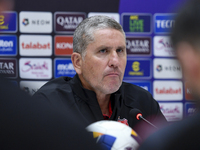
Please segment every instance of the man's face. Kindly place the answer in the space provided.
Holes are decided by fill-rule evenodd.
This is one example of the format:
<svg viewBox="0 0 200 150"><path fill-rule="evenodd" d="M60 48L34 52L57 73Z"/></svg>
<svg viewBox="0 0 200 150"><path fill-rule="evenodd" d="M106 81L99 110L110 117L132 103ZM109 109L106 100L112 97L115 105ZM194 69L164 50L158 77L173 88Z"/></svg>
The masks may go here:
<svg viewBox="0 0 200 150"><path fill-rule="evenodd" d="M94 32L94 42L88 45L86 49L86 54L83 60L82 61L81 70L81 74L79 74L83 87L87 89L92 90L96 92L96 94L110 94L117 91L121 85L123 78L126 65L126 56L127 58L126 51L126 44L124 35L119 31L114 29L101 29Z"/></svg>

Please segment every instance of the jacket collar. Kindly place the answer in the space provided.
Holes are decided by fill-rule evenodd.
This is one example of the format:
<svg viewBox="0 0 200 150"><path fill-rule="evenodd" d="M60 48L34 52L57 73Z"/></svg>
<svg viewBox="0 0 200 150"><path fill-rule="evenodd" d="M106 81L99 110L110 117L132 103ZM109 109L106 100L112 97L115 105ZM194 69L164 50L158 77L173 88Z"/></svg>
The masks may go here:
<svg viewBox="0 0 200 150"><path fill-rule="evenodd" d="M96 93L93 91L86 89L82 86L81 82L78 76L78 74L76 74L70 82L70 84L74 93L79 97L86 102L94 105L98 104L97 101L96 97Z"/></svg>
<svg viewBox="0 0 200 150"><path fill-rule="evenodd" d="M88 103L91 109L100 109L98 102L96 98L96 93L93 91L86 89L82 86L81 82L77 74L76 74L70 82L71 87L74 93L83 100L87 103ZM111 117L112 120L116 120L120 112L121 107L122 105L122 103L121 86L120 89L116 92L112 94L111 95L111 105L113 112L112 116ZM96 115L98 116L97 113ZM103 118L102 114L101 115Z"/></svg>

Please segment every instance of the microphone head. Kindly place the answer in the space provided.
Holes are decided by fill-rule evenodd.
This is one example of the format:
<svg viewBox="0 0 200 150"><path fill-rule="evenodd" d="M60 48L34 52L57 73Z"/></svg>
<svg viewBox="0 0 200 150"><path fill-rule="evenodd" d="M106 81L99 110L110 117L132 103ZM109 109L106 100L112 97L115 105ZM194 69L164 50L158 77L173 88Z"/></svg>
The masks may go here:
<svg viewBox="0 0 200 150"><path fill-rule="evenodd" d="M137 119L138 120L140 120L140 118L138 117L142 116L142 112L138 109L134 108L135 109L131 109L129 113L130 116Z"/></svg>

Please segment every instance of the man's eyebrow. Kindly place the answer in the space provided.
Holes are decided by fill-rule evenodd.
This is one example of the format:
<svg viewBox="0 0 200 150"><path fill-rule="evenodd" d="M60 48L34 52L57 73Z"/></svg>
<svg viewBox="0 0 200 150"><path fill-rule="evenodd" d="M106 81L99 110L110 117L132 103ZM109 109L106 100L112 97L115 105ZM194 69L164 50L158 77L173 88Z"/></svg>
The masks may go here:
<svg viewBox="0 0 200 150"><path fill-rule="evenodd" d="M126 49L126 46L118 46L117 49Z"/></svg>
<svg viewBox="0 0 200 150"><path fill-rule="evenodd" d="M106 49L112 49L114 47L104 46L106 45L102 45L96 48L97 50ZM126 49L126 46L119 46L115 49Z"/></svg>
<svg viewBox="0 0 200 150"><path fill-rule="evenodd" d="M96 48L98 50L105 49L109 49L113 48L108 46L102 45Z"/></svg>

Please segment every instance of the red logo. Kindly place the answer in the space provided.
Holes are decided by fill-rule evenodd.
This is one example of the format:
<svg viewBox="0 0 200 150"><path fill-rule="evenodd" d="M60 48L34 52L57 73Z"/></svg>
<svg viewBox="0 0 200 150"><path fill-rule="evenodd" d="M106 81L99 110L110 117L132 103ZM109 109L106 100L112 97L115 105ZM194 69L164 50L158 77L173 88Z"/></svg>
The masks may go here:
<svg viewBox="0 0 200 150"><path fill-rule="evenodd" d="M178 89L168 88L169 89L165 88L159 89L157 88L155 89L157 94L181 94L182 92L181 93L181 88Z"/></svg>
<svg viewBox="0 0 200 150"><path fill-rule="evenodd" d="M73 37L71 36L56 36L55 39L55 55L62 55L66 56L66 55L70 56L73 52Z"/></svg>
<svg viewBox="0 0 200 150"><path fill-rule="evenodd" d="M117 121L122 123L128 126L130 126L128 124L128 120L124 118L122 119L121 120L119 116Z"/></svg>
<svg viewBox="0 0 200 150"><path fill-rule="evenodd" d="M188 82L185 82L185 99L188 100L193 100L192 93L192 91L188 84Z"/></svg>
<svg viewBox="0 0 200 150"><path fill-rule="evenodd" d="M25 44L23 41L22 44L22 48L25 49L50 49L50 43L42 44L38 43L40 42L35 43L29 42L31 43Z"/></svg>

